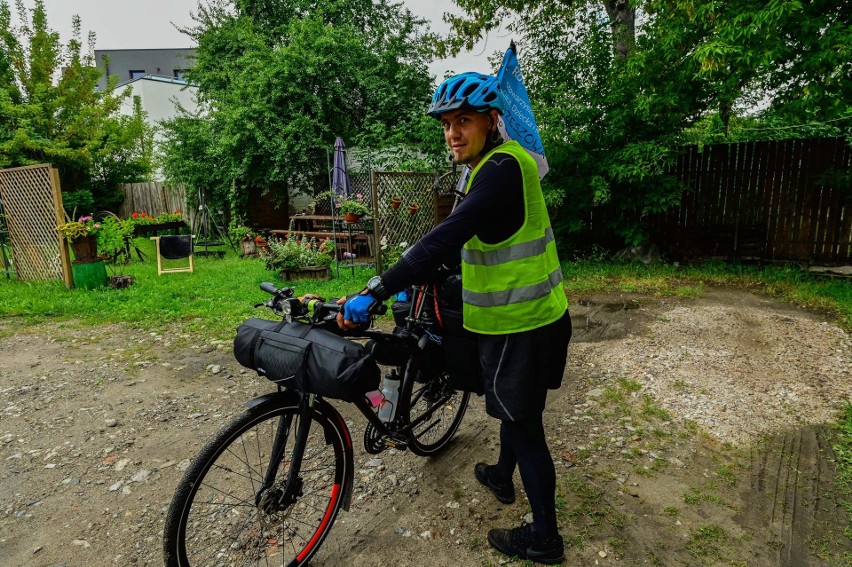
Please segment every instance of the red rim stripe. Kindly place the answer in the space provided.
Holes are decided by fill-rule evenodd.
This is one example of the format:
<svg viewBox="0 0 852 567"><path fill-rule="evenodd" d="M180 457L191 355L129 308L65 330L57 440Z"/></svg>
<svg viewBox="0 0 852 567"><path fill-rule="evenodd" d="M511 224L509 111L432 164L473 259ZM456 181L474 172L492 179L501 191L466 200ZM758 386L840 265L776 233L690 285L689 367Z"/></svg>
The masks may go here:
<svg viewBox="0 0 852 567"><path fill-rule="evenodd" d="M335 483L332 488L331 497L328 507L321 523L317 530L309 542L297 556L296 558L299 563L301 563L314 547L321 536L324 532L327 525L335 508L335 504L338 498L340 490L340 483Z"/></svg>

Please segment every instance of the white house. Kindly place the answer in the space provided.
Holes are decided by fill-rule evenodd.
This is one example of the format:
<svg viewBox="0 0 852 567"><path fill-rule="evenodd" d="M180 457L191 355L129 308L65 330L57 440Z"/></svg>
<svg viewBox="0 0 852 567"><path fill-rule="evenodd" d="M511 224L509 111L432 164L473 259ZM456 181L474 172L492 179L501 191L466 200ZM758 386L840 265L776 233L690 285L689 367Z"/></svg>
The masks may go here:
<svg viewBox="0 0 852 567"><path fill-rule="evenodd" d="M120 84L115 91L121 93L129 89L131 94L124 102L121 109L122 114L133 115L133 97L140 97L142 109L148 114L148 122L153 125L157 125L161 121L176 116L178 103L189 112L194 112L197 108L196 96L198 88L188 84L183 80L147 75Z"/></svg>
<svg viewBox="0 0 852 567"><path fill-rule="evenodd" d="M134 98L139 97L142 109L147 113L146 121L151 125L156 127L154 137L155 145L163 138L159 125L161 121L175 117L178 113L178 104L191 113L197 111L197 87L187 84L184 80L148 75L144 75L118 85L115 93L120 94L128 90L132 93L124 99L120 112L126 115L133 115ZM162 180L162 173L158 171L154 174L158 180Z"/></svg>

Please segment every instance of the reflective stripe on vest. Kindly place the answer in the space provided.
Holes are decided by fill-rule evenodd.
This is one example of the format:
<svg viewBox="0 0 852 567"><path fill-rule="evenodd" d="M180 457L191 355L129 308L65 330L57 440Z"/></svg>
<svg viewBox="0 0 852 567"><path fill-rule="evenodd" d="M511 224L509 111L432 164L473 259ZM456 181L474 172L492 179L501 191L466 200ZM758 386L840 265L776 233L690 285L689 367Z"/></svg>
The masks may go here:
<svg viewBox="0 0 852 567"><path fill-rule="evenodd" d="M465 248L462 251L461 260L472 265L481 265L492 266L539 255L545 253L547 244L555 240L552 228L548 226L543 237L535 240L520 243L504 248L487 251Z"/></svg>
<svg viewBox="0 0 852 567"><path fill-rule="evenodd" d="M537 299L549 295L555 286L562 282L563 278L561 267L549 274L548 279L537 284L502 291L488 292L474 292L463 288L462 294L463 302L467 304L479 307L490 307L520 303Z"/></svg>

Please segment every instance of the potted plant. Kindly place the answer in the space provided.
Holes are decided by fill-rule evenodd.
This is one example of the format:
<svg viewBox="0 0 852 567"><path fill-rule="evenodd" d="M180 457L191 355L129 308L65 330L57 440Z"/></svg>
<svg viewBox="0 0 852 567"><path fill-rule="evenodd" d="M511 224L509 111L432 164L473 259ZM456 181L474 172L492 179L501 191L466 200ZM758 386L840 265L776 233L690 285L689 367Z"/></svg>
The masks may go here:
<svg viewBox="0 0 852 567"><path fill-rule="evenodd" d="M418 204L417 203L413 203L409 205L408 210L409 215L412 216L418 212L420 208Z"/></svg>
<svg viewBox="0 0 852 567"><path fill-rule="evenodd" d="M134 230L134 224L129 220L123 220L113 213L108 213L101 222L101 228L97 236L97 243L99 255L105 262L112 274L108 279L110 286L117 289L129 287L133 282L133 275L124 275L124 268L130 259L129 242Z"/></svg>
<svg viewBox="0 0 852 567"><path fill-rule="evenodd" d="M354 223L364 216L370 213L370 209L363 201L363 195L358 192L352 199L339 197L334 195L332 197L336 202L336 206L339 212L344 215L344 220L350 223Z"/></svg>
<svg viewBox="0 0 852 567"><path fill-rule="evenodd" d="M319 241L313 237L309 239L303 234L300 238L291 232L291 237L285 240L274 240L269 243L269 251L263 258L267 270L277 270L283 280L310 279L327 279L330 275L330 266L333 260L334 244L330 239Z"/></svg>
<svg viewBox="0 0 852 567"><path fill-rule="evenodd" d="M243 257L255 256L257 253L257 248L255 239L258 235L251 228L233 221L232 221L229 227L229 235L232 241L240 243Z"/></svg>
<svg viewBox="0 0 852 567"><path fill-rule="evenodd" d="M260 235L256 235L253 240L255 246L259 255L264 256L268 254L270 246L269 242L264 237Z"/></svg>
<svg viewBox="0 0 852 567"><path fill-rule="evenodd" d="M399 197L392 197L389 204L391 208L395 210L399 208L402 202L401 198Z"/></svg>
<svg viewBox="0 0 852 567"><path fill-rule="evenodd" d="M80 216L77 221L67 220L56 227L57 231L68 240L75 257L74 263L88 263L98 261L97 246L97 235L101 228L101 223L95 221L92 215Z"/></svg>

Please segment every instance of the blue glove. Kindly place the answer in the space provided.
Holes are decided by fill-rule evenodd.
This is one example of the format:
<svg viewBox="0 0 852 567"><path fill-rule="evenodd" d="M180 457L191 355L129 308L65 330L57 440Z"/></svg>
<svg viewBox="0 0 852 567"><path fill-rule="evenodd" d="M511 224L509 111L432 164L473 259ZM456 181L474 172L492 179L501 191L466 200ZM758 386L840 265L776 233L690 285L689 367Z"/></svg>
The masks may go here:
<svg viewBox="0 0 852 567"><path fill-rule="evenodd" d="M344 305L344 319L359 324L364 323L368 323L370 319L369 309L378 301L371 293L365 294L356 294L346 301Z"/></svg>

